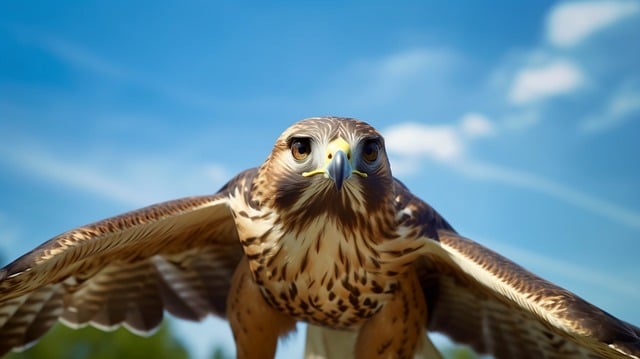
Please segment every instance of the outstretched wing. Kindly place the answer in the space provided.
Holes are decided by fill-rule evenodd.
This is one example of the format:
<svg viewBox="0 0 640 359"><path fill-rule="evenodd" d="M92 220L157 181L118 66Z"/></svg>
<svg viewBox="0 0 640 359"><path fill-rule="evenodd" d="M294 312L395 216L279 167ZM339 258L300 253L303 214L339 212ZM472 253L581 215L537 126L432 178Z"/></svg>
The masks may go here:
<svg viewBox="0 0 640 359"><path fill-rule="evenodd" d="M441 332L459 342L468 344L480 353L491 354L498 358L640 358L640 329L616 318L568 291L534 275L518 265L479 244L458 235L440 217L432 208L409 193L405 186L397 185L405 225L419 229L413 232L436 235L424 235L417 239L425 241L426 255L417 265L429 312L427 326L429 330Z"/></svg>
<svg viewBox="0 0 640 359"><path fill-rule="evenodd" d="M215 195L185 198L157 204L72 230L55 237L0 270L0 356L13 348L22 348L38 340L58 319L72 327L81 327L89 324L104 330L113 330L121 325L138 334L150 333L160 325L165 310L178 317L197 321L211 313L224 316L227 294L233 272L242 255L235 225L228 203L229 196L240 195L247 191L256 170L249 170L236 177Z"/></svg>
<svg viewBox="0 0 640 359"><path fill-rule="evenodd" d="M640 332L637 328L614 317L570 292L534 275L509 260L470 240L448 231L439 231L439 241L431 245L433 254L426 258L419 266L425 297L431 308L428 323L428 329L447 334L456 341L468 344L481 353L493 354L496 358L601 358L611 358L640 357Z"/></svg>

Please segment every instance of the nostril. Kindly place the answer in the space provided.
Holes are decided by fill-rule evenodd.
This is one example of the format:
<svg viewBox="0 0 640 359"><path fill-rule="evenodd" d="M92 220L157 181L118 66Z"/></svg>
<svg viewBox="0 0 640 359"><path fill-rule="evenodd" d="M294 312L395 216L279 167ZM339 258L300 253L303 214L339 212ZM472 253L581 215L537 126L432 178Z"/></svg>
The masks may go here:
<svg viewBox="0 0 640 359"><path fill-rule="evenodd" d="M329 152L328 159L332 159L333 155L330 153Z"/></svg>

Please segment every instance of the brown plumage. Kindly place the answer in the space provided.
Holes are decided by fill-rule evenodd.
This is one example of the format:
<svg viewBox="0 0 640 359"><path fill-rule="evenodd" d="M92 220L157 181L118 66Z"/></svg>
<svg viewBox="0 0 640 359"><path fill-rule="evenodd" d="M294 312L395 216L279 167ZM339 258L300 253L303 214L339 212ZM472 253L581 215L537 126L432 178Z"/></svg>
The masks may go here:
<svg viewBox="0 0 640 359"><path fill-rule="evenodd" d="M158 204L66 232L48 241L0 270L0 354L34 343L58 320L75 328L88 324L107 330L123 325L138 334L150 332L160 324L165 310L183 319L198 320L209 314L227 317L233 330L240 358L268 358L274 355L278 338L292 329L296 321L310 322L307 357L331 355L362 358L408 358L418 355L437 355L424 331L440 331L480 352L503 358L640 358L640 329L615 318L573 294L538 277L471 240L459 236L440 215L392 177L381 134L366 123L344 118L313 118L296 123L281 135L263 166L238 174L215 195L187 198Z"/></svg>

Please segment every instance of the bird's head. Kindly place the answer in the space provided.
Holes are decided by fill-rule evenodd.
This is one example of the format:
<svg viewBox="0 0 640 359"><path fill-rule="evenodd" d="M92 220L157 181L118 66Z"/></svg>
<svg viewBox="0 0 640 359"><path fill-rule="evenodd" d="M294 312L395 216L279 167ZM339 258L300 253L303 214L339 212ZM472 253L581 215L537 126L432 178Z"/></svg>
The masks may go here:
<svg viewBox="0 0 640 359"><path fill-rule="evenodd" d="M303 120L289 127L277 140L271 154L261 168L258 178L260 187L267 190L257 196L262 202L291 213L306 212L304 217L308 218L325 213L339 216L342 220L347 220L357 214L371 214L392 203L393 179L385 149L384 140L380 133L367 123L349 118L323 117Z"/></svg>

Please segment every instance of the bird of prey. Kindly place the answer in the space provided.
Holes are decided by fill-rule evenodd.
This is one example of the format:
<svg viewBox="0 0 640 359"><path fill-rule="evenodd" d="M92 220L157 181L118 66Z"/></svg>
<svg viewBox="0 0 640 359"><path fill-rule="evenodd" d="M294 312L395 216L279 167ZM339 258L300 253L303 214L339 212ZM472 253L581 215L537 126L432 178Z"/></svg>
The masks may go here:
<svg viewBox="0 0 640 359"><path fill-rule="evenodd" d="M497 358L640 358L640 329L609 314L568 291L538 277L500 255L458 234L440 215L392 176L383 138L371 125L354 119L329 117L305 119L292 125L277 140L270 155L260 167L244 171L225 184L216 194L172 200L120 215L59 234L0 270L0 354L31 345L58 320L71 327L90 325L107 330L122 326L138 334L148 333L160 324L165 310L178 318L198 320L212 314L227 318L232 328L239 358L273 358L279 337L291 331L298 320L309 323L314 337L310 337L308 356L327 356L366 358L409 358L433 348L425 332L434 330ZM339 352L328 341L343 336L353 345Z"/></svg>

